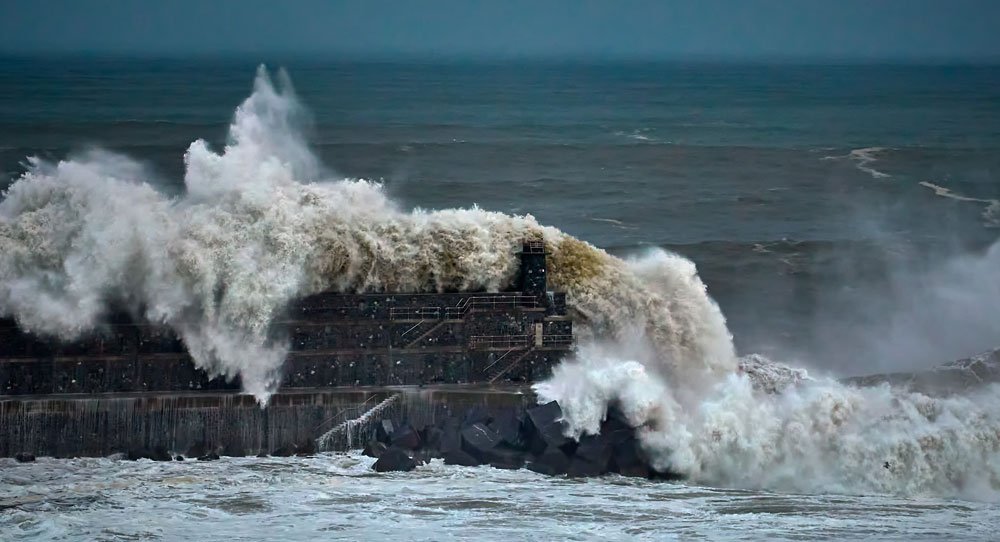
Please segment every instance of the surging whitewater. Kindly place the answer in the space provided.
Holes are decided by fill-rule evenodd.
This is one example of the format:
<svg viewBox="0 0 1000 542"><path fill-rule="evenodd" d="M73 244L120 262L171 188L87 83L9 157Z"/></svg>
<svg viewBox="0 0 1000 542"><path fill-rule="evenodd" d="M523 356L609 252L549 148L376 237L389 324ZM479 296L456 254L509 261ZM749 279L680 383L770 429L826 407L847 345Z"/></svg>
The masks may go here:
<svg viewBox="0 0 1000 542"><path fill-rule="evenodd" d="M125 157L98 151L54 164L32 159L28 171L9 188L0 204L0 315L15 317L23 329L68 340L99 327L109 312L124 309L143 319L168 325L181 336L198 365L213 374L240 377L246 391L265 404L277 385L287 344L271 335L271 325L291 300L322 291L383 291L500 290L513 281L517 266L515 253L523 238L543 238L551 252L549 281L568 294L580 337L577 358L558 367L552 379L536 386L541 400L559 399L574 435L596 431L608 405L617 403L642 430L643 443L656 464L705 483L825 491L927 492L992 498L1000 486L1000 402L996 388L959 398L937 399L888 388L855 389L756 357L738 359L724 318L688 259L655 250L638 259L621 260L528 216L511 216L475 208L434 211L400 209L375 182L333 178L309 150L297 124L303 113L285 76L275 85L261 68L251 96L236 110L225 148L218 152L199 139L187 149L184 195L165 196L143 166Z"/></svg>
<svg viewBox="0 0 1000 542"><path fill-rule="evenodd" d="M677 372L725 374L735 369L735 356L721 316L689 262L669 255L649 264L677 279L674 290L694 289L678 296L653 293L626 264L553 228L541 227L531 216L512 216L475 209L405 212L396 206L377 184L361 180L329 180L296 128L302 112L285 75L276 87L262 67L251 96L236 110L226 147L219 154L199 139L186 152L185 194L169 198L155 189L141 163L100 151L52 165L32 158L30 169L8 189L0 206L0 314L13 315L24 329L69 340L97 327L109 312L122 307L149 321L167 324L179 333L198 365L215 374L240 377L246 390L265 402L277 384L286 345L270 340L269 326L291 300L322 291L387 291L498 290L512 283L517 268L516 251L524 237L544 238L553 256L552 282L568 291L591 333L618 335L640 323ZM708 335L698 318L714 319L718 337Z"/></svg>

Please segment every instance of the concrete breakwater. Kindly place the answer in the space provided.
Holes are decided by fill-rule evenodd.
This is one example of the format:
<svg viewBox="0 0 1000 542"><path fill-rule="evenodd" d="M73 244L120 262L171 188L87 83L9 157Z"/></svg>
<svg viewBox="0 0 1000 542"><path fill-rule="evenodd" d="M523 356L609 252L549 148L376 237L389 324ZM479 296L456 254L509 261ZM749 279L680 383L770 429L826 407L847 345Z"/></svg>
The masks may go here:
<svg viewBox="0 0 1000 542"><path fill-rule="evenodd" d="M599 434L574 440L563 435L562 412L557 402L539 405L529 387L444 386L435 388L402 387L388 388L320 390L278 393L264 409L251 396L239 394L186 394L86 397L7 398L0 401L0 456L29 460L35 457L119 456L123 459L173 460L177 458L210 460L225 456L272 455L311 455L317 452L364 449L365 454L379 458L374 467L378 471L410 470L433 458L442 458L446 464L490 466L509 469L526 468L549 475L593 476L614 472L629 476L656 477L671 476L651 468L636 439L635 430L612 408Z"/></svg>
<svg viewBox="0 0 1000 542"><path fill-rule="evenodd" d="M252 396L233 392L149 394L65 395L0 397L0 457L12 457L20 453L57 457L97 457L118 454L145 456L181 455L191 457L218 455L238 456L264 454L285 455L315 452L317 438L343 423L358 418L389 397L400 397L381 415L398 420L406 419L417 425L434 423L457 412L475 408L495 409L508 408L522 409L534 400L529 389L512 386L500 388L470 386L419 387L415 386L321 389L282 392L274 395L266 408L262 408ZM342 450L362 446L374 427L359 423L349 431L333 435L327 444L329 450Z"/></svg>

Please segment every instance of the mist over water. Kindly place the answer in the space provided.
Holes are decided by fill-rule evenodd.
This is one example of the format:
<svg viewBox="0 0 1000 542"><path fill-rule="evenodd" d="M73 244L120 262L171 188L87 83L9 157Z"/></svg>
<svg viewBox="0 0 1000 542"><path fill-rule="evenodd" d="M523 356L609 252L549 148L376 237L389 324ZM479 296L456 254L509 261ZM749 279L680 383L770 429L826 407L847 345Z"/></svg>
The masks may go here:
<svg viewBox="0 0 1000 542"><path fill-rule="evenodd" d="M923 261L905 253L909 248L898 249L899 244L890 239L881 245L887 251L897 248L903 255L890 256L885 278L873 284L860 284L811 323L817 345L850 358L842 366L851 373L906 371L922 369L958 357L965 357L997 347L1000 334L1000 243L970 252L946 251Z"/></svg>
<svg viewBox="0 0 1000 542"><path fill-rule="evenodd" d="M649 249L634 258L621 259L531 217L477 209L405 210L378 183L337 177L309 149L302 131L305 116L285 75L275 85L262 68L250 96L237 108L223 149L199 139L184 154L184 193L170 196L143 164L111 152L95 151L57 162L32 159L29 170L10 186L0 206L0 314L14 316L25 329L67 340L100 327L103 318L118 307L177 330L199 366L212 373L241 378L245 390L265 403L275 388L287 345L269 334L270 325L291 300L320 291L391 291L500 290L512 283L517 266L515 253L524 237L543 238L550 252L550 285L566 292L577 321L578 353L536 388L542 400L560 400L573 435L595 432L609 405L618 405L642 431L642 442L656 464L704 484L799 491L954 496L994 501L1000 488L1000 390L992 386L955 397L937 398L888 387L857 389L760 356L738 356L723 313L709 296L693 262L663 249ZM945 266L918 300L953 310L950 323L980 322L977 341L996 331L996 250L982 257ZM889 344L906 345L940 321L911 322L901 317ZM872 152L851 155L851 162L880 173L871 180L885 181Z"/></svg>
<svg viewBox="0 0 1000 542"><path fill-rule="evenodd" d="M671 376L640 333L630 340L582 345L575 358L562 364L549 381L534 385L542 401L557 400L563 405L570 432L575 436L597 433L609 406L619 407L634 426L641 426L640 437L658 468L682 473L691 481L718 486L808 492L873 493L946 496L995 502L1000 496L1000 385L990 384L947 395L930 395L887 385L860 388L839 383L832 371L804 369L823 366L807 356L782 364L752 353L739 358L739 370L698 386ZM1000 329L1000 243L983 251L913 266L891 265L884 289L864 284L852 298L858 304L840 315L848 317L869 309L876 317L871 321L817 315L811 325L822 326L826 359L844 357L840 369L855 367L854 374L927 369L961 353L968 355L995 348ZM674 280L658 281L659 274L645 277L649 287L667 292ZM706 335L716 327L704 325Z"/></svg>

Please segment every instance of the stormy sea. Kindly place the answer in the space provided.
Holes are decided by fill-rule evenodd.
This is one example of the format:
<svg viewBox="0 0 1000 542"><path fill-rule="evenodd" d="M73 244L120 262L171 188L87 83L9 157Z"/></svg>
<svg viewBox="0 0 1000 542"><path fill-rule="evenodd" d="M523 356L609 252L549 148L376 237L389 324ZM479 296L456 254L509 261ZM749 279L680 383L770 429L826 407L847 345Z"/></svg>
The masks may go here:
<svg viewBox="0 0 1000 542"><path fill-rule="evenodd" d="M1000 68L988 66L412 61L335 61L221 58L144 60L95 57L8 57L0 62L0 311L31 332L68 340L99 327L113 306L174 328L200 368L234 378L263 405L275 391L287 345L269 334L271 322L291 300L319 292L500 290L514 280L517 248L525 237L546 241L551 286L566 293L576 332L575 353L534 389L541 401L559 400L570 437L594 434L611 404L629 419L654 467L680 474L682 481L547 477L529 471L447 466L436 460L409 473L378 474L359 452L306 458L227 458L209 463L42 458L26 465L0 458L0 540L534 539L992 539L1000 524L1000 354L1000 221Z"/></svg>

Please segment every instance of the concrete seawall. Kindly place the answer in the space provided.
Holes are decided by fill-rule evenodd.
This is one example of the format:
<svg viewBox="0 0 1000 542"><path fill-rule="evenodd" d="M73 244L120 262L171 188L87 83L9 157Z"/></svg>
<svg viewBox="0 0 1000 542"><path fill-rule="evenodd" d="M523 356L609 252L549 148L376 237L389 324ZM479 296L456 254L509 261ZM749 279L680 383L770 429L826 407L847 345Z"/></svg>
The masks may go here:
<svg viewBox="0 0 1000 542"><path fill-rule="evenodd" d="M521 410L535 402L530 388L443 385L435 387L389 387L322 389L283 392L274 395L266 408L261 408L252 397L234 392L195 392L152 394L132 394L17 396L0 396L0 457L11 457L19 453L58 457L103 456L143 449L161 449L173 454L196 456L209 451L223 455L287 454L315 450L315 440L338 425L361 416L390 397L397 396L378 417L406 420L416 426L431 424L443 417L474 408ZM361 447L374 430L374 424L357 424L330 441L331 449Z"/></svg>

